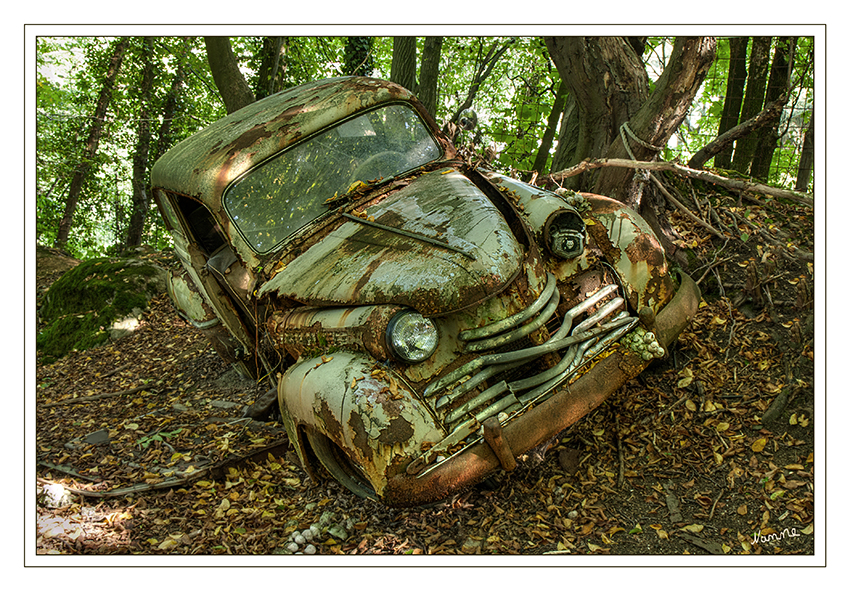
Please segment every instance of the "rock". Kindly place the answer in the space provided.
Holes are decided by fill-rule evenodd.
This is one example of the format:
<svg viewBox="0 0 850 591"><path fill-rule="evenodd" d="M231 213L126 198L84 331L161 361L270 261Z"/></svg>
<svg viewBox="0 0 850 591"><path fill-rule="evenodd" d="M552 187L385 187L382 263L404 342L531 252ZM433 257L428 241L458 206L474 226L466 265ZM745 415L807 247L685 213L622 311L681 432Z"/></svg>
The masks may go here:
<svg viewBox="0 0 850 591"><path fill-rule="evenodd" d="M461 548L461 552L465 554L476 554L481 552L482 541L469 538L465 540Z"/></svg>
<svg viewBox="0 0 850 591"><path fill-rule="evenodd" d="M217 407L215 408L230 409L237 408L243 406L239 403L227 401L214 400L210 402L210 406Z"/></svg>
<svg viewBox="0 0 850 591"><path fill-rule="evenodd" d="M293 542L289 542L291 543L286 544L285 549L288 551L293 553L299 551L299 545Z"/></svg>
<svg viewBox="0 0 850 591"><path fill-rule="evenodd" d="M330 526L327 531L331 535L344 541L349 537L349 534L342 525L336 524Z"/></svg>
<svg viewBox="0 0 850 591"><path fill-rule="evenodd" d="M317 550L315 546L312 544L308 544L304 549L304 554L306 554L311 555L316 554Z"/></svg>
<svg viewBox="0 0 850 591"><path fill-rule="evenodd" d="M94 445L106 443L109 441L109 435L107 429L102 429L86 436L84 439L85 442Z"/></svg>

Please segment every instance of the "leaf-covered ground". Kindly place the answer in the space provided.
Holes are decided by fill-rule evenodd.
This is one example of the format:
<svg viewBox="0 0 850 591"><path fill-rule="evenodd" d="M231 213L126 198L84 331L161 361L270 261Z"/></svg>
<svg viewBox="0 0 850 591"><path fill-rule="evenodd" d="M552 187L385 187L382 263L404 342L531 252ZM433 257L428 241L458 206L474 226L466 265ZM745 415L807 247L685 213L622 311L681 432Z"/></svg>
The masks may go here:
<svg viewBox="0 0 850 591"><path fill-rule="evenodd" d="M814 532L814 343L811 325L813 265L757 234L731 235L725 243L674 213L672 219L682 242L697 255L689 270L704 291L704 304L668 359L647 371L566 432L544 456L530 453L513 473L497 473L487 484L427 508L392 509L355 497L331 481L313 483L300 468L279 423L262 423L241 418L242 409L266 389L240 378L221 361L201 335L178 319L164 295L156 300L135 335L37 367L37 554L458 554L462 555L667 554L814 554ZM743 205L717 198L714 208L732 226L733 213L806 252L813 252L811 213L796 207Z"/></svg>

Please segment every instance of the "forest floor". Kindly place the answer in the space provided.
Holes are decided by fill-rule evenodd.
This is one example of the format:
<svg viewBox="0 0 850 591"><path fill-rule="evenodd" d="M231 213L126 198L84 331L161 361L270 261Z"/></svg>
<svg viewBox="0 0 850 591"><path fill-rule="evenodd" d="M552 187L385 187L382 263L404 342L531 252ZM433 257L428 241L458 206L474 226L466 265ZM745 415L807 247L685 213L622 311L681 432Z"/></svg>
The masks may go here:
<svg viewBox="0 0 850 591"><path fill-rule="evenodd" d="M771 202L763 206L713 195L715 209L732 228L735 213L778 240L760 236L716 238L674 211L671 219L682 243L696 255L689 272L703 289L704 302L668 358L649 369L564 433L544 457L529 456L512 473L498 473L485 485L425 508L393 509L354 496L332 481L314 482L302 471L280 423L242 419L242 409L266 389L241 378L220 360L204 338L177 317L165 295L155 300L135 335L37 367L35 452L37 463L36 553L41 554L360 554L552 555L814 554L815 391L812 292L814 265L787 252L780 242L813 252L813 212L803 207ZM739 222L739 234L751 227Z"/></svg>

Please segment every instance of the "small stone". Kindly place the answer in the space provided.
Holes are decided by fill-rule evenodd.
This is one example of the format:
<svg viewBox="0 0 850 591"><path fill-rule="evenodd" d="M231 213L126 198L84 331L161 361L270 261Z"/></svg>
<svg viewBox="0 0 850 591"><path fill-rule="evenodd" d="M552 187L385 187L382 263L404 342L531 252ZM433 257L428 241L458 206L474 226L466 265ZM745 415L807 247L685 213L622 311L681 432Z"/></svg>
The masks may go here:
<svg viewBox="0 0 850 591"><path fill-rule="evenodd" d="M83 440L87 443L95 445L105 443L109 441L109 435L107 429L102 429L86 436Z"/></svg>
<svg viewBox="0 0 850 591"><path fill-rule="evenodd" d="M290 542L285 546L286 550L293 553L298 551L299 549L299 545L293 542Z"/></svg>
<svg viewBox="0 0 850 591"><path fill-rule="evenodd" d="M479 540L476 540L469 538L462 544L461 551L465 554L475 554L479 552L483 543Z"/></svg>
<svg viewBox="0 0 850 591"><path fill-rule="evenodd" d="M575 520L578 516L578 512L575 510L571 510L567 515L568 519L573 520Z"/></svg>
<svg viewBox="0 0 850 591"><path fill-rule="evenodd" d="M313 544L309 544L304 548L303 553L306 554L311 555L316 554L316 548Z"/></svg>
<svg viewBox="0 0 850 591"><path fill-rule="evenodd" d="M340 525L336 524L328 527L328 533L339 539L343 541L347 539L349 535L345 528Z"/></svg>
<svg viewBox="0 0 850 591"><path fill-rule="evenodd" d="M301 532L301 536L307 541L312 541L314 538L314 532L310 529L306 529Z"/></svg>
<svg viewBox="0 0 850 591"><path fill-rule="evenodd" d="M297 544L301 545L305 544L307 540L304 536L300 534L296 534L293 539L293 541Z"/></svg>

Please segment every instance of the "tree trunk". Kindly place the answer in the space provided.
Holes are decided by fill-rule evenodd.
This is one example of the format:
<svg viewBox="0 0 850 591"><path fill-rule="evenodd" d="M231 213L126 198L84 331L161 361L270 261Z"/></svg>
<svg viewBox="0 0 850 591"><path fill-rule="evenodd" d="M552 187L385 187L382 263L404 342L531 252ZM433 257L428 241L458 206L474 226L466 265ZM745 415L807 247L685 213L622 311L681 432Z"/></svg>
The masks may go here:
<svg viewBox="0 0 850 591"><path fill-rule="evenodd" d="M782 37L777 41L767 87L765 103L770 104L783 96L787 97L790 83L790 73L793 63L796 38L788 37ZM751 172L753 176L767 181L773 156L779 139L778 120L773 124L760 129L755 133L756 145Z"/></svg>
<svg viewBox="0 0 850 591"><path fill-rule="evenodd" d="M763 108L768 74L771 41L771 37L753 37L746 87L746 93L743 103L740 119L744 121L752 118ZM737 141L731 168L744 174L749 174L755 152L757 140L751 136Z"/></svg>
<svg viewBox="0 0 850 591"><path fill-rule="evenodd" d="M143 42L142 56L143 64L142 80L138 89L139 105L138 115L139 119L137 141L133 157L132 200L132 209L124 247L128 249L141 245L144 227L149 209L150 198L147 189L148 156L150 151L151 135L150 117L151 113L151 91L155 74L153 60L153 37L144 37Z"/></svg>
<svg viewBox="0 0 850 591"><path fill-rule="evenodd" d="M710 68L716 52L716 39L709 37L681 37L676 39L671 56L656 84L652 94L628 122L629 128L637 140L627 134L628 146L623 143L621 134L616 137L604 155L608 158L630 158L638 160L648 160L657 156L657 152L663 147L682 122ZM622 200L635 208L639 208L639 184L633 183L634 175L624 169L606 169L601 172L593 188L595 192Z"/></svg>
<svg viewBox="0 0 850 591"><path fill-rule="evenodd" d="M808 192L808 188L812 175L814 160L814 111L811 115L809 125L805 134L802 152L799 163L795 188L796 191L804 192Z"/></svg>
<svg viewBox="0 0 850 591"><path fill-rule="evenodd" d="M112 92L120 69L129 37L121 37L117 40L107 67L106 75L102 86L80 162L75 169L70 184L65 210L58 229L54 247L64 249L67 244L74 214L79 200L83 184L97 150L103 131L105 115L112 99Z"/></svg>
<svg viewBox="0 0 850 591"><path fill-rule="evenodd" d="M373 42L372 37L348 37L344 52L343 74L357 76L371 76L373 71L373 65L374 59L372 51L373 49Z"/></svg>
<svg viewBox="0 0 850 591"><path fill-rule="evenodd" d="M204 37L208 60L214 81L224 102L228 114L233 112L255 101L255 97L239 68L228 37Z"/></svg>
<svg viewBox="0 0 850 591"><path fill-rule="evenodd" d="M172 131L173 132L172 122L177 115L185 75L182 61L179 63L169 91L163 104L162 122L159 128L155 151L151 161L155 161L171 147L173 143Z"/></svg>
<svg viewBox="0 0 850 591"><path fill-rule="evenodd" d="M578 120L576 102L573 96L567 93L558 134L558 144L550 168L550 173L568 168L574 159L578 136ZM578 176L573 178L568 178L563 186L568 189L578 190Z"/></svg>
<svg viewBox="0 0 850 591"><path fill-rule="evenodd" d="M726 95L718 133L718 138L727 132L738 124L741 107L743 100L747 74L746 65L746 57L749 37L737 37L729 40L730 46L730 60L726 88ZM719 168L728 169L731 165L734 144L730 144L727 148L714 157L714 166Z"/></svg>
<svg viewBox="0 0 850 591"><path fill-rule="evenodd" d="M547 121L547 126L541 139L541 143L531 169L540 174L544 174L547 160L552 146L560 117L564 112L564 108L567 97L567 87L562 81L558 87L551 112Z"/></svg>
<svg viewBox="0 0 850 591"><path fill-rule="evenodd" d="M416 83L416 37L393 37L393 43L390 80L406 88L415 94L417 92Z"/></svg>
<svg viewBox="0 0 850 591"><path fill-rule="evenodd" d="M619 134L619 127L633 116L649 96L649 80L644 66L627 40L621 37L546 37L545 41L551 57L564 83L576 101L578 128L576 146L571 160L565 164L572 165L585 158L602 158ZM592 182L589 173L578 180L580 187L589 188Z"/></svg>
<svg viewBox="0 0 850 591"><path fill-rule="evenodd" d="M418 97L432 116L436 118L437 114L439 69L443 37L437 36L430 36L425 38L419 74L418 93Z"/></svg>
<svg viewBox="0 0 850 591"><path fill-rule="evenodd" d="M260 67L258 72L257 81L254 93L258 100L271 95L277 92L281 89L280 62L284 38L276 36L274 37L264 37L262 47L260 51Z"/></svg>

